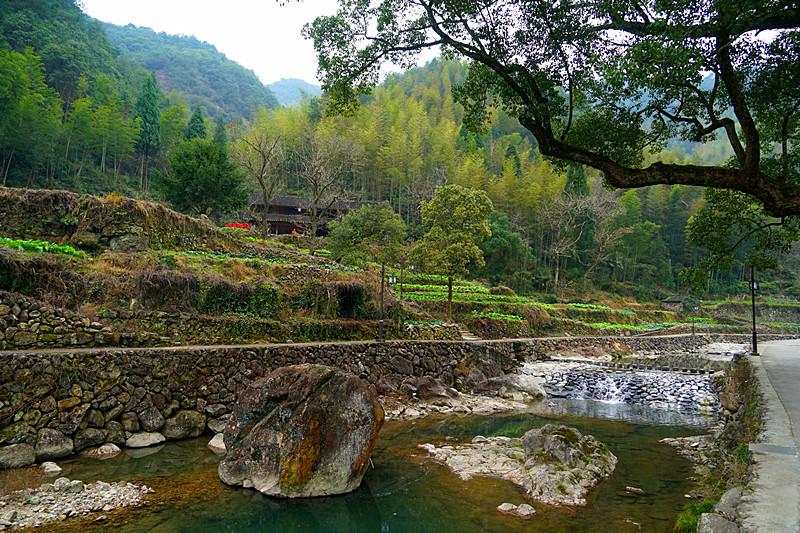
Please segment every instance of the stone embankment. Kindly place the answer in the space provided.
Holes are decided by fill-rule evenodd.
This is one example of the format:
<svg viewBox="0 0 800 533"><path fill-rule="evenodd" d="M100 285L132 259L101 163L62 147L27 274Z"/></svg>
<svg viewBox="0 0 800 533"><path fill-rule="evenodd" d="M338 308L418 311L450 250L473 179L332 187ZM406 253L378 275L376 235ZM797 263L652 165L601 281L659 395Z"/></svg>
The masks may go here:
<svg viewBox="0 0 800 533"><path fill-rule="evenodd" d="M410 341L205 347L80 349L60 352L7 351L0 354L0 466L16 466L58 458L106 443L135 447L196 436L208 430L217 434L225 426L238 395L254 381L283 366L306 363L321 364L346 369L367 382L382 394L419 389L422 378L440 380L444 385L466 391L470 372L479 371L487 378L506 376L526 361L582 356L595 359L674 352L687 353L696 343L722 339L685 336L656 338L593 338L529 339L472 342L456 341ZM41 332L40 318L54 316L36 309L9 306L6 316L25 317L31 331ZM87 328L82 320L79 327L62 316L60 335L77 335L75 328ZM103 331L83 331L87 335L104 335ZM98 329L90 323L88 329Z"/></svg>
<svg viewBox="0 0 800 533"><path fill-rule="evenodd" d="M219 316L122 308L105 311L102 316L88 317L63 309L49 306L38 300L14 293L0 291L0 350L67 349L103 347L146 347L185 344L195 339L202 339L201 343L211 343L219 339L232 339L242 335L248 338L292 338L292 328L276 320ZM652 359L662 356L662 360L650 362L661 365L671 365L669 353L684 353L710 342L709 336L676 335L671 337L580 337L527 339L532 352L539 358L553 354L566 354L580 357L626 359L634 354ZM459 328L455 325L412 325L402 333L412 340L460 340ZM744 334L713 334L713 339L747 343L751 336ZM348 334L348 326L357 329L358 322L343 321L332 327L330 334ZM789 338L781 335L760 335L762 341ZM687 364L695 365L703 363L698 359ZM679 363L687 366L686 360Z"/></svg>
<svg viewBox="0 0 800 533"><path fill-rule="evenodd" d="M428 377L439 379L447 385L461 387L465 375L473 368L480 368L486 375L495 376L509 372L524 360L536 357L522 341L492 344L441 341L425 342L406 341L389 343L344 343L196 348L95 350L64 352L4 352L0 357L0 466L17 466L61 457L108 442L131 447L196 436L207 430L221 432L239 394L250 384L276 368L303 363L323 364L346 369L370 384L389 391L398 389L405 381Z"/></svg>

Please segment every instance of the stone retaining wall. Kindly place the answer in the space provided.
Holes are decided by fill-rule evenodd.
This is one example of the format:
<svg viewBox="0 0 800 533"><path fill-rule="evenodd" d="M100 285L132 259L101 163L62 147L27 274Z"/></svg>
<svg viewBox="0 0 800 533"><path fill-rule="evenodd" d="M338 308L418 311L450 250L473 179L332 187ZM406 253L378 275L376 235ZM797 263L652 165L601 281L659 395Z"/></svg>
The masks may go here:
<svg viewBox="0 0 800 533"><path fill-rule="evenodd" d="M264 340L268 342L286 342L323 339L356 340L377 338L378 321L332 320L317 320L309 322L282 322L274 319L246 316L201 315L178 312L168 312L139 309L132 310L124 308L104 311L99 318L89 318L64 309L51 307L37 300L14 293L0 291L0 350L114 347L145 347L193 344L237 344ZM396 337L399 331L395 321L385 321L386 336ZM455 332L438 338L460 338L458 328L454 326Z"/></svg>
<svg viewBox="0 0 800 533"><path fill-rule="evenodd" d="M207 429L219 432L240 392L250 383L278 367L300 363L327 364L347 369L382 391L391 390L411 377L432 377L461 389L470 371L478 369L490 378L508 373L524 361L543 359L549 355L587 348L610 351L683 351L693 342L690 336L659 338L589 338L513 340L472 342L454 341L410 341L208 347L109 349L38 352L0 352L0 467L56 458L107 442L130 445L132 436L141 442L197 436ZM708 342L726 339L697 337Z"/></svg>
<svg viewBox="0 0 800 533"><path fill-rule="evenodd" d="M159 433L168 439L180 439L199 435L208 428L219 432L239 394L247 385L278 367L300 363L328 364L347 369L371 384L392 388L411 376L439 378L447 385L459 387L464 377L472 368L480 368L486 375L495 376L510 371L524 359L535 357L527 343L509 342L496 344L438 341L418 342L401 341L381 344L374 342L196 348L120 349L55 352L0 352L0 467L20 463L19 456L41 460L52 459L108 442L123 444L139 433Z"/></svg>

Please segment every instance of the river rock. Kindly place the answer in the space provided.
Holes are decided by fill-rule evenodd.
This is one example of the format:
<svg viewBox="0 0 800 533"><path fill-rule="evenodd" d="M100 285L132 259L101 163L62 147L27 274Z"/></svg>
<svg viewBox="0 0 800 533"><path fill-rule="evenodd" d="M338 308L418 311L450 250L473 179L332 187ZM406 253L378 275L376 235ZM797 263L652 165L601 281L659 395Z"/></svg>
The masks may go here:
<svg viewBox="0 0 800 533"><path fill-rule="evenodd" d="M226 449L224 441L224 437L222 433L219 433L208 443L208 447L216 454L223 455L226 453Z"/></svg>
<svg viewBox="0 0 800 533"><path fill-rule="evenodd" d="M82 452L82 455L90 457L102 458L106 458L114 456L121 452L120 448L116 445L112 443L106 443L101 446L87 449Z"/></svg>
<svg viewBox="0 0 800 533"><path fill-rule="evenodd" d="M727 520L721 515L714 513L703 513L699 518L697 532L700 533L739 533L740 529L735 523Z"/></svg>
<svg viewBox="0 0 800 533"><path fill-rule="evenodd" d="M721 515L728 520L731 521L735 520L736 510L741 500L743 492L743 489L740 485L739 487L735 487L725 492L720 499L714 506L713 511L716 513Z"/></svg>
<svg viewBox="0 0 800 533"><path fill-rule="evenodd" d="M0 447L0 468L15 468L29 465L35 462L36 457L34 448L27 444L18 443L7 446Z"/></svg>
<svg viewBox="0 0 800 533"><path fill-rule="evenodd" d="M116 421L110 421L104 426L107 432L106 441L117 445L121 445L125 443L126 439L125 435L125 431L121 423Z"/></svg>
<svg viewBox="0 0 800 533"><path fill-rule="evenodd" d="M451 400L457 400L460 394L454 389L445 385L438 379L430 377L417 378L416 384L417 394L419 399L435 402L443 401L447 404Z"/></svg>
<svg viewBox="0 0 800 533"><path fill-rule="evenodd" d="M48 462L50 461L42 463L41 468L43 475L48 476L52 476L57 475L62 472L61 467L54 462Z"/></svg>
<svg viewBox="0 0 800 533"><path fill-rule="evenodd" d="M225 484L252 487L264 494L291 498L319 496L347 493L358 488L369 464L369 457L384 419L384 412L375 395L364 382L348 372L328 366L304 364L279 368L266 377L256 381L241 393L233 409L233 417L225 430L224 438L227 454L219 466L219 476Z"/></svg>
<svg viewBox="0 0 800 533"><path fill-rule="evenodd" d="M5 445L16 444L24 442L29 434L34 432L30 425L23 421L20 421L0 430L0 444Z"/></svg>
<svg viewBox="0 0 800 533"><path fill-rule="evenodd" d="M136 433L126 440L125 446L129 448L144 448L160 444L166 440L165 436L157 432L144 432L140 433Z"/></svg>
<svg viewBox="0 0 800 533"><path fill-rule="evenodd" d="M183 410L178 412L175 416L166 420L161 431L166 438L172 440L191 438L200 436L205 431L207 416L196 411Z"/></svg>
<svg viewBox="0 0 800 533"><path fill-rule="evenodd" d="M419 446L431 453L434 459L445 464L466 481L475 475L488 475L507 479L525 488L530 499L551 505L586 505L585 496L589 488L612 473L618 459L601 443L592 436L583 436L574 428L548 424L542 428L529 431L521 439L504 437L475 437L471 443L436 446L432 444L424 444Z"/></svg>
<svg viewBox="0 0 800 533"><path fill-rule="evenodd" d="M164 418L157 408L152 407L139 414L139 422L142 430L146 432L151 432L156 431L166 424Z"/></svg>
<svg viewBox="0 0 800 533"><path fill-rule="evenodd" d="M107 433L102 430L94 428L88 428L83 430L79 430L75 435L74 440L74 451L78 451L99 445L105 442L106 434Z"/></svg>
<svg viewBox="0 0 800 533"><path fill-rule="evenodd" d="M49 428L43 428L38 433L35 448L36 461L45 461L64 457L73 453L74 447L73 441L57 430Z"/></svg>
<svg viewBox="0 0 800 533"><path fill-rule="evenodd" d="M513 515L525 519L532 518L536 513L535 509L531 506L527 504L523 504L518 506L507 502L498 506L497 510L506 515Z"/></svg>
<svg viewBox="0 0 800 533"><path fill-rule="evenodd" d="M216 419L210 418L207 422L207 427L213 434L222 433L227 425L228 421L230 420L231 416L230 414L226 414L221 417Z"/></svg>

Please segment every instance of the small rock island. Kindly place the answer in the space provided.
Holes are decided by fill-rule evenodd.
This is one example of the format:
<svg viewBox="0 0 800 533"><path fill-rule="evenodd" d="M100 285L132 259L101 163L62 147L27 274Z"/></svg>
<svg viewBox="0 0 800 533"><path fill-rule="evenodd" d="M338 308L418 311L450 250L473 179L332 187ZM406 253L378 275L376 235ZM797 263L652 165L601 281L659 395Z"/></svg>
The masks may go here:
<svg viewBox="0 0 800 533"><path fill-rule="evenodd" d="M431 454L434 460L444 464L466 481L475 475L494 476L509 480L526 489L529 499L550 505L583 506L588 489L609 476L616 468L617 458L606 446L590 435L583 436L578 430L565 426L548 424L538 429L529 430L522 438L476 436L471 443L438 446L431 444L419 445Z"/></svg>

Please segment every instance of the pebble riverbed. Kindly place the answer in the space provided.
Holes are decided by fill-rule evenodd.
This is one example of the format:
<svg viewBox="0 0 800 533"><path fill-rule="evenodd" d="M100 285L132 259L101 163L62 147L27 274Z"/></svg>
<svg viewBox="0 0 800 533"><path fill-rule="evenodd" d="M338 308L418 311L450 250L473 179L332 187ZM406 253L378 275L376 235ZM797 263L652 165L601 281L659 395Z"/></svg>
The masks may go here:
<svg viewBox="0 0 800 533"><path fill-rule="evenodd" d="M128 483L123 481L114 483L97 482L86 484L79 480L70 480L62 476L51 483L42 484L38 489L29 489L13 492L0 498L0 531L12 531L23 528L39 526L48 522L64 520L71 517L83 516L93 512L108 512L116 508L142 505L146 495L153 491L146 486ZM106 518L99 514L95 521L102 521Z"/></svg>

